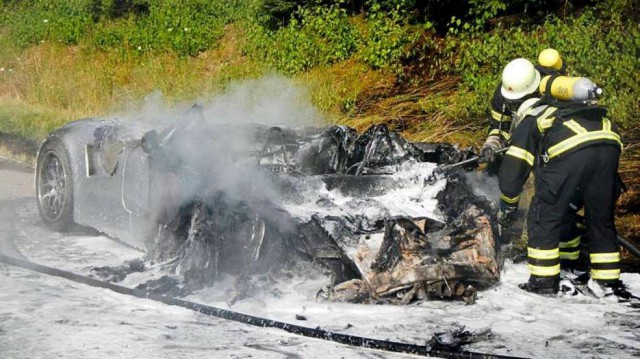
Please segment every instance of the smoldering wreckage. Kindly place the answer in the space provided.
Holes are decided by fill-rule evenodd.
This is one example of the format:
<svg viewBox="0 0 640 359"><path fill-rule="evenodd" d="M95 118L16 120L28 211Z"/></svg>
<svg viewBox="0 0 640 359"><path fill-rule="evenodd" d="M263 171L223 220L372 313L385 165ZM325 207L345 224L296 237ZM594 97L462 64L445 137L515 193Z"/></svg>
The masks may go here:
<svg viewBox="0 0 640 359"><path fill-rule="evenodd" d="M425 300L459 300L474 304L477 291L497 284L500 275L495 223L496 206L486 198L475 194L462 172L435 170L474 157L471 149L461 150L451 144L412 143L383 125L375 125L362 133L343 126L320 128L283 128L252 124L234 125L209 125L196 109L161 132L151 131L136 140L148 159L150 178L148 190L153 228L145 240L147 254L144 260L129 262L120 267L93 268L94 275L108 281L120 281L131 272L144 271L149 263L160 263L168 270L162 277L141 284L137 287L157 294L183 296L205 287L214 286L221 277L235 277L235 286L226 293L230 304L249 296L259 288L268 288L272 278L300 275L311 268L329 276L331 285L318 289L317 300L404 304ZM118 121L93 122L92 171L106 171L112 175L126 168L117 159L134 139Z"/></svg>

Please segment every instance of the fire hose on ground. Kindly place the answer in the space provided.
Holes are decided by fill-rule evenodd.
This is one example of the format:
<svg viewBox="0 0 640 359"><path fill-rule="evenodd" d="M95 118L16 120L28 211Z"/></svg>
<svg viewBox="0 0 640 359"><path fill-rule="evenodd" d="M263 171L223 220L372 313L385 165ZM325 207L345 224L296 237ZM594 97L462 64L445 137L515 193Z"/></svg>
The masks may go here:
<svg viewBox="0 0 640 359"><path fill-rule="evenodd" d="M181 307L207 315L259 327L280 329L292 334L329 341L356 347L417 355L431 357L481 359L517 359L520 357L497 355L461 350L457 348L450 349L437 346L421 345L369 338L334 332L318 328L311 328L250 315L167 296L152 293L142 290L129 288L112 283L98 280L89 277L11 257L0 254L0 262L25 269L48 275L59 277L76 282L92 286L111 290L118 293Z"/></svg>

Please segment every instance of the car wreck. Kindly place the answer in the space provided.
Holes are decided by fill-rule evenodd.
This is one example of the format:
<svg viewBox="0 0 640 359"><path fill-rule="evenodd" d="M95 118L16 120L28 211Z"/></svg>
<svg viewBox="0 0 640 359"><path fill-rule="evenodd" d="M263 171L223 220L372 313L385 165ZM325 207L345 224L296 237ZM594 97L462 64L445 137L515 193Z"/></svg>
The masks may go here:
<svg viewBox="0 0 640 359"><path fill-rule="evenodd" d="M91 227L145 250L148 261L167 264L168 276L138 286L143 289L175 295L184 295L213 284L223 275L236 276L238 288L250 282L250 278L268 273L276 275L303 263L321 268L331 279L331 286L319 289L318 300L406 304L416 300L453 299L474 303L477 290L487 288L498 282L500 274L494 229L496 207L486 198L474 194L463 173L437 173L436 169L466 160L474 153L445 144L411 142L380 124L362 133L341 125L322 128L289 128L252 124L212 124L196 107L161 131L151 130L138 137L126 124L115 120L78 120L51 133L39 150L36 177L39 210L44 222L60 230L74 223ZM144 264L137 263L130 270L143 270Z"/></svg>

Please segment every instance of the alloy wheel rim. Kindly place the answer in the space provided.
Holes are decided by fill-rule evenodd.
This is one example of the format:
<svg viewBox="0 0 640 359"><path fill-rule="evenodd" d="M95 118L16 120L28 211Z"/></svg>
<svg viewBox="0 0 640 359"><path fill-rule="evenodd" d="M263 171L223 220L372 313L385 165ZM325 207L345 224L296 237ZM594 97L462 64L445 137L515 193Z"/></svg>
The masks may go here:
<svg viewBox="0 0 640 359"><path fill-rule="evenodd" d="M65 204L65 197L67 180L65 170L59 157L51 151L45 155L46 156L40 169L40 177L38 194L41 207L46 217L50 220L54 220L60 217L63 208Z"/></svg>

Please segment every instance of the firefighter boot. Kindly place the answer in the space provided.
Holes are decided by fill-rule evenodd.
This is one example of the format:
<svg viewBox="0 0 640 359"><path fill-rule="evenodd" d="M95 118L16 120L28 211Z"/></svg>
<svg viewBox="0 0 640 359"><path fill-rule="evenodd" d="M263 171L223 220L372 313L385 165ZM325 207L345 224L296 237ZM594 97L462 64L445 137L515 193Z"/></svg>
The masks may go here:
<svg viewBox="0 0 640 359"><path fill-rule="evenodd" d="M627 287L621 280L605 281L590 279L587 284L588 289L590 294L597 298L615 299L619 302L627 302L634 298L638 298L627 290Z"/></svg>
<svg viewBox="0 0 640 359"><path fill-rule="evenodd" d="M520 284L519 288L532 293L543 295L554 295L558 293L559 289L559 276L549 277L539 277L531 276L528 281L528 282Z"/></svg>

